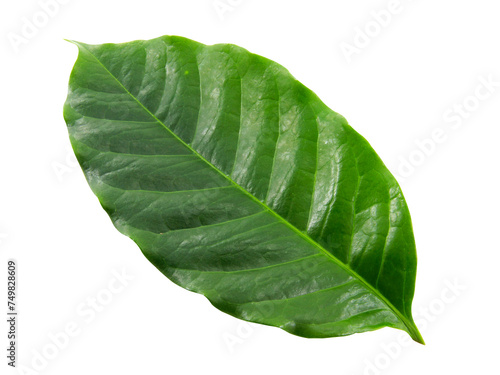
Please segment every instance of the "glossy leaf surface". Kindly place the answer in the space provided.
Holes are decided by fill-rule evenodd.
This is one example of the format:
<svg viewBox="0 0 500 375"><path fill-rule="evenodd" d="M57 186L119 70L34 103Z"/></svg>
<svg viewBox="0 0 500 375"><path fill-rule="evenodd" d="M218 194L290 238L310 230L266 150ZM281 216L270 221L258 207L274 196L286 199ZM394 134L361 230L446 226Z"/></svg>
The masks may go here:
<svg viewBox="0 0 500 375"><path fill-rule="evenodd" d="M398 184L367 142L348 125L344 118L330 109L280 65L236 46L225 44L208 46L180 37L165 36L157 39L119 44L89 45L78 43L79 55L71 76L64 112L74 150L89 184L118 230L134 240L148 259L165 275L180 286L204 295L219 309L241 319L279 327L291 333L306 337L342 336L389 326L407 331L415 341L423 342L411 316L416 270L416 253L409 212Z"/></svg>

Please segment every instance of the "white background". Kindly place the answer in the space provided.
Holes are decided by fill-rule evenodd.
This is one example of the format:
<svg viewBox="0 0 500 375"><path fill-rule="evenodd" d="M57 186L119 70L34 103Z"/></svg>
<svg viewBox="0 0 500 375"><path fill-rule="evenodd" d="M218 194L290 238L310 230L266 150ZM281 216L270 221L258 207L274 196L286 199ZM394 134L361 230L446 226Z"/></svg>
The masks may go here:
<svg viewBox="0 0 500 375"><path fill-rule="evenodd" d="M19 262L18 306L19 320L18 365L25 366L21 374L272 374L442 374L498 373L499 250L498 145L500 134L500 4L494 0L401 0L395 8L390 1L378 1L151 0L133 1L69 0L45 12L39 1L3 1L0 10L2 123L0 141L1 179L0 210L0 311L6 310L6 261L11 257ZM356 130L365 136L400 181L412 214L419 258L414 313L427 346L408 342L404 333L390 328L343 338L302 339L275 328L244 323L213 308L205 298L177 287L156 270L144 257L132 241L117 232L88 187L72 156L62 113L70 71L77 56L76 47L62 40L66 38L91 43L118 42L152 38L166 34L182 35L204 43L234 43L281 63L336 111L344 115ZM0 335L0 373L15 373L6 366L7 326L3 314ZM73 336L58 349L51 345L51 335L60 336L69 323L77 327ZM110 302L91 315L87 300L97 296ZM134 279L114 284L114 295L107 290L118 272ZM30 35L24 24L34 21L39 25ZM489 80L497 83L488 88L480 82ZM425 145L427 154L419 149L417 142ZM37 353L51 358L43 362ZM435 134L440 142L428 140Z"/></svg>

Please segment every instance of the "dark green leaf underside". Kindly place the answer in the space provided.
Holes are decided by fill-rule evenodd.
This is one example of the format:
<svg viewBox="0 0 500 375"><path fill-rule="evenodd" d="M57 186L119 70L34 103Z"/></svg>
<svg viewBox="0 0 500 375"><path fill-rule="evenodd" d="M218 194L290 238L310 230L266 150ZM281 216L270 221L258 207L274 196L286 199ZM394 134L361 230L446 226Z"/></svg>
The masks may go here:
<svg viewBox="0 0 500 375"><path fill-rule="evenodd" d="M180 37L165 36L157 39L119 44L89 45L78 43L79 55L72 73L64 113L73 147L90 186L118 229L137 243L147 258L162 272L180 286L205 295L216 308L242 319L279 327L294 334L306 337L342 336L389 326L407 331L415 341L424 343L410 315L416 269L416 254L409 212L398 184L367 142L348 125L344 118L326 107L317 96L297 81L280 65L231 44L208 46Z"/></svg>

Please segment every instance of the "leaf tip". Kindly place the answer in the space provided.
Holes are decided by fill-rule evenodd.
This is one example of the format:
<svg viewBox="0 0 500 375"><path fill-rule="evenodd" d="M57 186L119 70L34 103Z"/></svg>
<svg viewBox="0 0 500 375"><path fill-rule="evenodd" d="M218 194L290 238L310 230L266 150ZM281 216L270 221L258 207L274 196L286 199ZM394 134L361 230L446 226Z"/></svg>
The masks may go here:
<svg viewBox="0 0 500 375"><path fill-rule="evenodd" d="M414 341L425 346L426 345L424 340L417 328L414 332L412 332L411 336Z"/></svg>
<svg viewBox="0 0 500 375"><path fill-rule="evenodd" d="M73 44L79 48L83 47L82 46L82 43L74 40L64 38L63 40L72 44Z"/></svg>

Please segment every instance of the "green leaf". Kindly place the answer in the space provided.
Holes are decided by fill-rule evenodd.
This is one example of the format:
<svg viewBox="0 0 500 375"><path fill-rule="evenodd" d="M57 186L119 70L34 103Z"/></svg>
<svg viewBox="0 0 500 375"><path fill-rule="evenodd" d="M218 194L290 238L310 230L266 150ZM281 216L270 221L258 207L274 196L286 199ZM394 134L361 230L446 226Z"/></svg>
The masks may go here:
<svg viewBox="0 0 500 375"><path fill-rule="evenodd" d="M64 112L73 148L90 186L118 230L135 241L145 255L163 274L182 287L205 295L216 308L241 319L279 327L293 334L306 337L331 337L378 329L386 326L406 330L416 342L424 343L410 314L416 275L416 253L409 212L398 184L368 143L348 125L344 118L330 109L280 65L237 46L226 44L207 46L181 37L165 36L156 39L119 44L89 45L78 42L79 55L71 75Z"/></svg>

